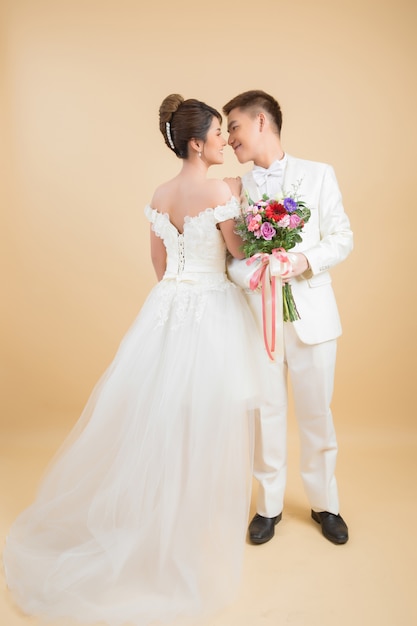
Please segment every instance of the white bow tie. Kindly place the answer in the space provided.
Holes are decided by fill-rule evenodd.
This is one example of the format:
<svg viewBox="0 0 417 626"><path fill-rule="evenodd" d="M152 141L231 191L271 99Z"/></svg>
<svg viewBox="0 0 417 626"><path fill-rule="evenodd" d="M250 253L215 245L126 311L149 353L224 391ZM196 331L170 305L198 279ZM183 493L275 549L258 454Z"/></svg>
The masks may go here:
<svg viewBox="0 0 417 626"><path fill-rule="evenodd" d="M279 161L274 161L269 168L265 168L258 166L254 166L252 173L257 186L261 187L267 181L268 177L273 177L282 178L283 172L282 166Z"/></svg>

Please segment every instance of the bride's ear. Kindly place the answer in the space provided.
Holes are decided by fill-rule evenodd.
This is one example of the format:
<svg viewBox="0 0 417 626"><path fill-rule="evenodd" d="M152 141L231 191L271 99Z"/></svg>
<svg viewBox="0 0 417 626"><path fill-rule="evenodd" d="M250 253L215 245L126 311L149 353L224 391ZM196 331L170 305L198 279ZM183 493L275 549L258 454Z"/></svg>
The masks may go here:
<svg viewBox="0 0 417 626"><path fill-rule="evenodd" d="M201 154L203 143L202 141L198 139L192 138L189 142L189 146L191 149L199 154Z"/></svg>

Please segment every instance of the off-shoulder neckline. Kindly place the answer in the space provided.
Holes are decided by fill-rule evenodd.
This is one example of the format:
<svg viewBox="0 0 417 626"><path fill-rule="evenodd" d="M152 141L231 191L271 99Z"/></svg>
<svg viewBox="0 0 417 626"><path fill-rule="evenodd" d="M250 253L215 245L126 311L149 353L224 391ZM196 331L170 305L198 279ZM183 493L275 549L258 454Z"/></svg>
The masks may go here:
<svg viewBox="0 0 417 626"><path fill-rule="evenodd" d="M215 207L208 207L202 210L197 214L192 216L188 215L184 216L184 221L182 231L171 221L170 215L166 212L162 212L158 210L153 208L150 204L147 205L151 211L155 211L159 215L165 218L180 236L184 234L185 224L189 223L207 213L214 212L218 209L226 207L233 202L238 202L237 196L233 196L224 204L218 205Z"/></svg>

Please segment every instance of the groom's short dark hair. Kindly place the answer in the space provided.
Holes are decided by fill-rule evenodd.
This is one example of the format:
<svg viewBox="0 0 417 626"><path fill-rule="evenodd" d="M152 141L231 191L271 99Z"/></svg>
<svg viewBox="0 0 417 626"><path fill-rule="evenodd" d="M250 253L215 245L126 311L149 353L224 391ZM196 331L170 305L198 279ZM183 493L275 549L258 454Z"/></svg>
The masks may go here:
<svg viewBox="0 0 417 626"><path fill-rule="evenodd" d="M251 90L242 93L236 96L223 106L223 112L227 117L231 111L236 108L256 114L261 109L269 114L276 125L279 133L281 133L282 121L282 113L279 103L269 94L261 90Z"/></svg>

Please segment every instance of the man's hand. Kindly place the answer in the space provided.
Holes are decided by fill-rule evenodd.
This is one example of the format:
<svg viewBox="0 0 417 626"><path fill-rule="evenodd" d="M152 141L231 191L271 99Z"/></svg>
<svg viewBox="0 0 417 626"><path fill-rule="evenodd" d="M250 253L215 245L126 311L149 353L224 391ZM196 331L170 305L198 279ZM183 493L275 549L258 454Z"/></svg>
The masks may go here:
<svg viewBox="0 0 417 626"><path fill-rule="evenodd" d="M290 279L300 275L307 271L310 267L307 257L302 253L288 253L288 257L291 263L292 267L291 271L284 277L282 277L283 282L288 282Z"/></svg>

